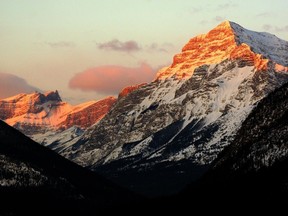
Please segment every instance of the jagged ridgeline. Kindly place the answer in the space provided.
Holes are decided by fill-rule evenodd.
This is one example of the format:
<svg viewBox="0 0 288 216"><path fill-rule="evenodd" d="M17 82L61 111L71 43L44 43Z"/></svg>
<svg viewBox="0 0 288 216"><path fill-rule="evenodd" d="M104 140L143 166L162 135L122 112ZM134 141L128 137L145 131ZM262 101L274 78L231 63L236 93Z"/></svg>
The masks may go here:
<svg viewBox="0 0 288 216"><path fill-rule="evenodd" d="M268 94L288 81L288 43L272 34L248 30L233 22L225 21L207 33L194 37L185 45L180 53L175 55L171 65L160 70L153 81L149 83L126 88L109 108L101 120L84 131L78 131L72 128L47 134L44 143L62 155L75 162L92 170L99 172L118 183L137 191L151 195L155 195L171 193L178 191L188 183L197 179L203 174L223 149L231 143L243 122L259 101L265 98Z"/></svg>

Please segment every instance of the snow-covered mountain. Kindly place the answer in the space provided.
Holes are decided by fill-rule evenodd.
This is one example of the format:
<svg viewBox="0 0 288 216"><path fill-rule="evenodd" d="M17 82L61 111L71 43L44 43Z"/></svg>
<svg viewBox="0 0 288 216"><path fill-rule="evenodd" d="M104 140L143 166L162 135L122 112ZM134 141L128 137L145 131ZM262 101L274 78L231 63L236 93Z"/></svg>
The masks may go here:
<svg viewBox="0 0 288 216"><path fill-rule="evenodd" d="M194 37L185 45L180 53L175 55L171 65L160 70L152 82L128 87L123 89L117 100L113 98L104 99L100 106L95 102L90 102L74 107L66 103L62 102L57 92L52 92L45 94L20 95L0 101L0 118L29 135L35 140L53 149L62 155L79 164L102 173L112 179L138 191L149 193L158 193L175 191L191 181L196 179L204 173L206 169L224 148L230 144L241 125L258 102L267 96L271 92L288 81L288 43L268 33L250 31L233 22L225 21L207 33ZM46 130L47 127L56 128L60 130Z"/></svg>
<svg viewBox="0 0 288 216"><path fill-rule="evenodd" d="M213 170L221 170L225 166L227 173L232 172L244 174L250 172L255 172L263 169L268 168L283 162L287 163L288 159L288 123L287 119L288 109L288 84L286 84L270 94L262 100L248 117L242 125L241 129L239 130L235 139L227 149L226 148L221 157L215 162Z"/></svg>
<svg viewBox="0 0 288 216"><path fill-rule="evenodd" d="M256 108L254 109L243 123L237 134L231 144L221 152L218 157L213 163L210 170L201 179L196 186L192 184L184 190L180 197L179 204L193 194L197 199L221 194L221 203L226 202L241 203L241 207L245 203L260 207L254 203L262 204L266 203L270 206L272 204L287 203L288 199L287 194L288 175L287 171L288 165L288 123L287 119L288 109L288 83L281 87L270 94L258 103Z"/></svg>
<svg viewBox="0 0 288 216"><path fill-rule="evenodd" d="M91 101L74 106L62 101L57 90L55 92L51 91L43 94L38 92L30 94L21 94L8 98L0 100L0 118L10 125L14 127L33 138L38 142L43 143L47 132L50 134L69 129L70 133L74 131L69 128L78 126L79 130L87 128L101 120L110 109L117 99L113 97L108 97L98 101ZM70 135L79 135L77 132Z"/></svg>
<svg viewBox="0 0 288 216"><path fill-rule="evenodd" d="M119 98L110 111L99 123L87 130L75 144L66 148L64 155L76 162L91 169L101 171L108 176L134 170L138 173L156 169L161 169L177 165L177 173L188 171L181 164L187 162L198 167L205 167L213 161L225 146L229 145L242 123L257 103L269 93L288 81L287 67L288 63L288 43L268 33L250 31L233 22L225 21L206 34L194 37L184 46L181 53L175 55L172 65L160 70L153 82L143 85L126 95ZM194 178L198 177L202 172L193 173Z"/></svg>

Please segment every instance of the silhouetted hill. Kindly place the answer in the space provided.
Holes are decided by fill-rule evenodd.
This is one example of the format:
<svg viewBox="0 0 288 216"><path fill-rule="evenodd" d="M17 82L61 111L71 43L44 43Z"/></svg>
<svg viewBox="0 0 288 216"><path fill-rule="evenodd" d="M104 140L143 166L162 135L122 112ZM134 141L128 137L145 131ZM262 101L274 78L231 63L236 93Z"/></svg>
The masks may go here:
<svg viewBox="0 0 288 216"><path fill-rule="evenodd" d="M0 120L0 202L1 204L0 213L14 214L21 213L35 214L56 213L63 212L71 214L86 214L114 208L120 208L124 209L129 204L137 202L138 197L133 194L114 185L98 175L67 160L51 150L38 144Z"/></svg>

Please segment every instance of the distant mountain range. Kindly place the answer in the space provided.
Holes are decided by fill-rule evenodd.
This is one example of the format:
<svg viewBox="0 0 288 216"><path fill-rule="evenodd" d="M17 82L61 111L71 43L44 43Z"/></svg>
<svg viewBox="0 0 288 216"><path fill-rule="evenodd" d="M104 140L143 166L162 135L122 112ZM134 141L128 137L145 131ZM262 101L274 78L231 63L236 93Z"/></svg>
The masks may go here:
<svg viewBox="0 0 288 216"><path fill-rule="evenodd" d="M21 94L8 98L0 100L0 118L19 130L28 135L44 132L48 130L64 130L73 126L75 126L84 129L96 123L105 116L117 99L113 97L108 97L98 101L91 101L75 106L73 106L65 102L63 102L57 90L55 92L51 91L43 94L38 92L30 94Z"/></svg>
<svg viewBox="0 0 288 216"><path fill-rule="evenodd" d="M281 173L286 167L287 150L286 129L286 96L288 76L288 42L268 33L250 31L233 22L225 21L207 33L193 38L184 46L181 53L175 55L171 65L160 70L152 82L128 87L122 90L117 99L110 97L98 102L89 102L75 107L61 101L58 91L44 94L37 93L28 95L20 95L0 101L0 118L40 143L52 149L72 161L104 176L114 182L146 196L155 196L173 194L183 190L175 202L185 199L193 193L201 194L202 188L209 188L210 193L221 183L222 191L243 187L243 191L258 196L266 183L270 194L288 193L284 188L286 175ZM263 178L268 179L275 174L277 179L269 182L265 181L253 190L254 185ZM275 183L277 188L273 188L270 184Z"/></svg>

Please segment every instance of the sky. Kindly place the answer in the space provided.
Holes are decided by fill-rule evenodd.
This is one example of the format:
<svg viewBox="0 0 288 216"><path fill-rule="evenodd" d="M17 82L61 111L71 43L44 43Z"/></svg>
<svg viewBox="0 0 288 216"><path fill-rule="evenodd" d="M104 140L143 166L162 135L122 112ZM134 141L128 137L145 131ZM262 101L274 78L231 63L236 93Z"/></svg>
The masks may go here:
<svg viewBox="0 0 288 216"><path fill-rule="evenodd" d="M73 104L77 104L90 100L98 100L109 95L117 95L124 86L153 81L156 73L161 67L170 65L175 54L181 52L181 48L193 37L207 32L226 19L237 23L250 30L270 32L283 39L288 41L288 0L282 0L219 0L215 1L207 0L89 0L0 0L0 99L23 92L58 90L63 100Z"/></svg>

